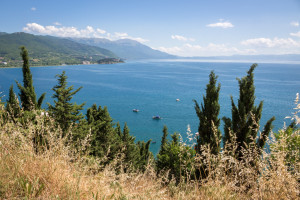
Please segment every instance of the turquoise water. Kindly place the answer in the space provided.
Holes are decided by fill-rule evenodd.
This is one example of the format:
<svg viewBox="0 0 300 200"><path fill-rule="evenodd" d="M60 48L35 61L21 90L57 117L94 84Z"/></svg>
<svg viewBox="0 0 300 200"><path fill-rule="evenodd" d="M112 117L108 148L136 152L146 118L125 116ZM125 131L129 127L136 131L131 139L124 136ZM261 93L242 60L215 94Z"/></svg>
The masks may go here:
<svg viewBox="0 0 300 200"><path fill-rule="evenodd" d="M219 76L218 80L221 84L220 99L221 110L220 117L227 116L231 117L231 111L230 94L237 103L238 94L238 83L236 78L244 76L252 63L229 63L170 61L141 61L110 65L86 65L41 67L31 68L35 87L38 96L44 92L48 93L44 102L53 102L51 88L58 83L55 76L65 70L68 77L68 83L76 88L83 86L83 88L73 99L78 103L86 102L85 109L95 103L102 106L107 106L110 113L115 122L120 122L122 127L126 121L132 133L138 141L151 139L158 142L151 145L151 149L155 154L159 148L163 126L167 125L170 133L177 132L181 133L185 138L188 123L193 133L197 132L198 119L195 113L193 99L201 102L208 80L209 73L212 69ZM272 116L276 117L274 132L282 127L285 116L289 115L293 110L295 94L300 91L300 64L274 64L260 63L255 71L256 105L260 100L264 100L262 125ZM14 80L22 81L22 70L18 68L8 69L0 69L0 89L7 97L10 85L14 84L15 91L18 91ZM153 115L160 115L162 120L152 120ZM131 112L133 108L140 109L138 113Z"/></svg>

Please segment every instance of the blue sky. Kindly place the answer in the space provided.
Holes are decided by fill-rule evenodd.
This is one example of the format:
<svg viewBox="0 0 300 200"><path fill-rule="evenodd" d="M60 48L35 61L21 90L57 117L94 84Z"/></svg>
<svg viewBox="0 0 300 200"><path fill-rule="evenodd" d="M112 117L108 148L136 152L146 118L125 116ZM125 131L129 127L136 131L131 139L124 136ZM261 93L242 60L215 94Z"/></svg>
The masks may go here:
<svg viewBox="0 0 300 200"><path fill-rule="evenodd" d="M65 37L98 37L113 40L127 38L136 40L155 49L182 56L210 56L244 54L279 54L300 53L300 0L179 0L72 0L1 0L0 25L0 31L9 33L22 31L40 35L49 35Z"/></svg>

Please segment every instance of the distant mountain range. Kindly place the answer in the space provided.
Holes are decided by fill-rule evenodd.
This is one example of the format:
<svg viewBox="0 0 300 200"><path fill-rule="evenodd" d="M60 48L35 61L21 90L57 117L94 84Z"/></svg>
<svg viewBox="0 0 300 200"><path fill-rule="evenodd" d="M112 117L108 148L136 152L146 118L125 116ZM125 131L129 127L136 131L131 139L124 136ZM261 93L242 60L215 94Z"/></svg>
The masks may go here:
<svg viewBox="0 0 300 200"><path fill-rule="evenodd" d="M119 59L131 60L152 59L177 59L217 61L233 61L237 62L241 61L258 62L300 62L300 54L272 55L244 55L222 56L198 57L181 57L168 54L151 48L134 40L124 39L113 41L107 39L97 38L64 38L49 36L40 36L21 32L8 34L9 33L0 32L0 67L6 66L9 67L22 65L22 61L20 55L20 46L25 46L28 50L31 59L30 62L31 66L46 66L68 64L79 64L102 63L115 63Z"/></svg>
<svg viewBox="0 0 300 200"><path fill-rule="evenodd" d="M69 38L72 40L81 43L93 46L95 46L107 49L113 52L117 55L123 59L133 60L150 59L171 59L178 58L178 56L171 55L157 50L155 50L134 40L126 39L124 39L113 41L107 39L99 38Z"/></svg>
<svg viewBox="0 0 300 200"><path fill-rule="evenodd" d="M246 61L253 62L300 62L300 54L282 54L280 55L242 55L222 56L218 56L198 57L186 57L181 59L183 59L194 60L192 59L199 60L203 60L222 61L239 61L248 62Z"/></svg>
<svg viewBox="0 0 300 200"><path fill-rule="evenodd" d="M119 58L117 55L110 51L102 48L79 43L63 38L48 36L41 36L29 34L21 32L9 34L1 32L0 35L0 63L6 63L7 66L20 66L22 63L20 55L20 46L25 46L29 52L29 56L31 59L31 65L51 65L72 64L93 63L97 63L100 59L109 58Z"/></svg>

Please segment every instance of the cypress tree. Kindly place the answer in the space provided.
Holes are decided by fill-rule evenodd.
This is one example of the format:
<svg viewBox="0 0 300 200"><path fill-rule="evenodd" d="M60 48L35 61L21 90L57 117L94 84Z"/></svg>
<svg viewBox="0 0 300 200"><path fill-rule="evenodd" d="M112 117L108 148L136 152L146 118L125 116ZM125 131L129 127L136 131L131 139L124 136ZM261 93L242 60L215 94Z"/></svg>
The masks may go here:
<svg viewBox="0 0 300 200"><path fill-rule="evenodd" d="M197 101L193 100L195 103L195 110L200 122L199 123L198 131L199 135L197 139L197 143L196 148L197 153L201 153L200 149L202 145L210 144L211 152L216 155L220 150L221 135L221 131L219 129L220 124L220 120L218 117L220 111L219 98L219 92L221 87L220 83L216 86L218 76L216 76L212 70L209 76L209 82L206 87L206 96L203 95L203 102L200 107Z"/></svg>
<svg viewBox="0 0 300 200"><path fill-rule="evenodd" d="M20 97L22 106L25 111L30 111L36 109L40 109L43 101L45 97L45 93L42 94L38 100L37 102L36 99L36 94L33 85L32 75L30 70L28 52L24 46L23 46L19 49L21 49L21 53L20 54L23 60L23 65L22 69L23 75L23 86L19 83L16 81L18 87L20 91Z"/></svg>
<svg viewBox="0 0 300 200"><path fill-rule="evenodd" d="M113 157L114 157L119 145L119 140L116 133L117 132L113 126L112 120L113 121L108 112L107 107L102 108L100 105L97 109L97 104L93 104L87 111L87 121L91 128L91 132L92 136L91 141L91 155L99 157L102 157L106 155L108 156L110 161Z"/></svg>
<svg viewBox="0 0 300 200"><path fill-rule="evenodd" d="M116 130L116 132L120 139L122 137L122 133L120 124L118 123L120 122L117 122L117 126L115 130Z"/></svg>
<svg viewBox="0 0 300 200"><path fill-rule="evenodd" d="M163 134L161 142L160 150L159 154L161 154L165 153L167 146L167 142L168 142L167 138L168 134L168 130L167 126L164 126L163 129Z"/></svg>
<svg viewBox="0 0 300 200"><path fill-rule="evenodd" d="M63 131L64 136L65 134L69 129L71 125L77 121L82 120L83 116L80 112L80 110L82 110L85 103L78 105L75 103L71 103L71 101L73 97L82 87L79 88L73 91L73 86L67 87L67 76L65 75L65 71L63 71L61 75L56 75L57 78L58 76L58 85L55 86L51 89L55 92L52 97L53 98L57 100L54 100L54 106L48 103L49 113L54 117L56 121L60 126Z"/></svg>
<svg viewBox="0 0 300 200"><path fill-rule="evenodd" d="M125 152L124 150L125 158L125 162L130 163L132 163L134 167L135 166L137 165L138 157L138 150L137 146L134 141L135 141L135 138L129 134L129 129L127 125L127 123L125 123L123 130L122 140L123 142L123 147L125 147Z"/></svg>
<svg viewBox="0 0 300 200"><path fill-rule="evenodd" d="M232 113L232 119L223 116L224 126L224 143L233 141L232 137L236 136L238 158L241 159L241 149L247 147L256 137L258 133L259 125L262 114L263 102L262 100L257 107L254 105L255 101L255 95L254 76L253 72L257 65L258 64L253 64L248 71L246 76L241 79L237 79L239 84L239 95L238 106L235 105L232 95L231 97ZM267 138L272 128L272 122L276 119L273 117L268 120L259 138L256 142L257 145L261 150L264 146Z"/></svg>
<svg viewBox="0 0 300 200"><path fill-rule="evenodd" d="M20 111L20 107L18 99L15 93L14 94L13 86L12 84L9 90L9 98L6 105L6 109L10 114L13 117L17 117L19 115Z"/></svg>
<svg viewBox="0 0 300 200"><path fill-rule="evenodd" d="M145 166L148 164L149 160L153 158L153 155L149 149L150 148L151 140L146 141L148 142L141 141L143 142L138 141L137 145L139 148L140 156L139 165L138 165L140 169L145 170Z"/></svg>

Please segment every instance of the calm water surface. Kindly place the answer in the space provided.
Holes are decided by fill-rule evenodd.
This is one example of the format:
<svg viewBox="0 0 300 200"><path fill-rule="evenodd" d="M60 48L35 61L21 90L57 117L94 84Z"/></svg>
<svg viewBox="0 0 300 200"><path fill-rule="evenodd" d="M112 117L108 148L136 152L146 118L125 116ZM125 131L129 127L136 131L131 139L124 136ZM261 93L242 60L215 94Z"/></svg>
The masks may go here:
<svg viewBox="0 0 300 200"><path fill-rule="evenodd" d="M78 103L86 102L85 110L95 103L102 106L107 106L110 113L115 122L120 122L122 127L126 121L132 133L138 141L151 139L158 142L151 145L151 150L156 154L159 148L163 126L167 125L170 133L179 132L185 138L188 123L191 127L193 133L197 132L198 119L195 113L193 99L201 102L204 94L210 71L214 70L219 77L218 80L221 84L220 99L221 110L220 117L227 116L231 117L231 109L230 96L232 95L236 103L239 95L237 78L244 77L252 63L228 63L169 61L138 61L121 64L105 65L52 66L48 67L39 67L31 68L35 88L38 96L45 92L47 93L45 102L53 103L51 88L58 83L55 76L65 70L68 77L68 83L76 88L83 86L82 90L75 95L74 100ZM264 103L262 125L272 116L276 117L274 132L282 127L285 116L289 115L293 110L295 94L300 91L300 64L272 64L262 63L255 69L256 105L263 99ZM18 91L14 80L22 81L22 69L18 68L8 69L0 69L0 91L3 91L7 98L10 85L14 84L15 93ZM152 120L153 115L160 115L162 120ZM133 108L140 109L139 113L132 112ZM44 102L43 107L47 107ZM223 123L221 128L223 132Z"/></svg>

